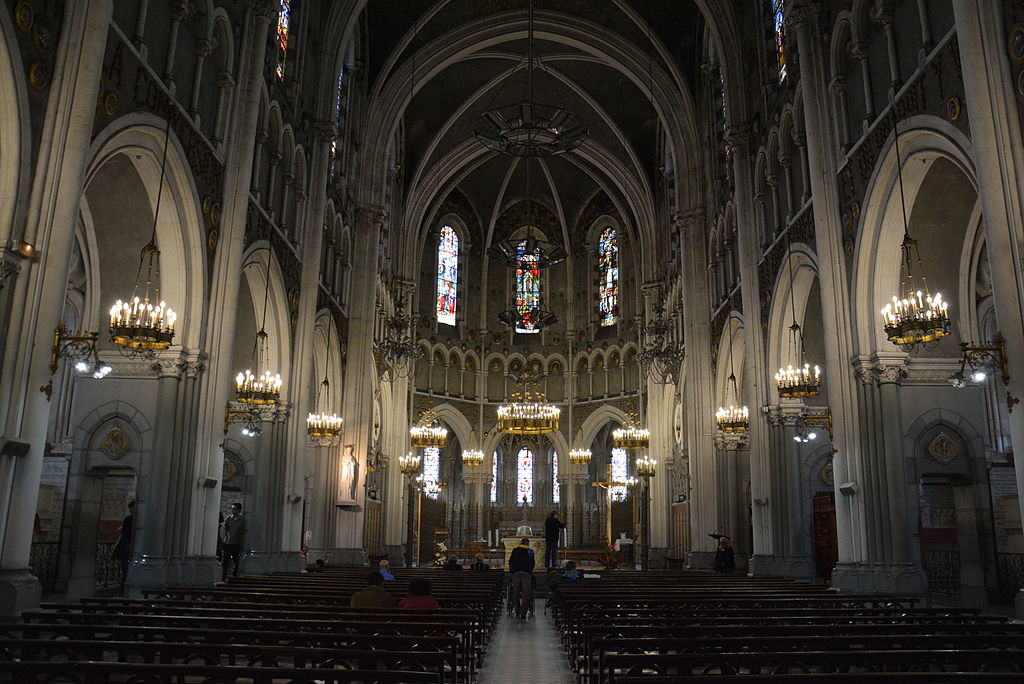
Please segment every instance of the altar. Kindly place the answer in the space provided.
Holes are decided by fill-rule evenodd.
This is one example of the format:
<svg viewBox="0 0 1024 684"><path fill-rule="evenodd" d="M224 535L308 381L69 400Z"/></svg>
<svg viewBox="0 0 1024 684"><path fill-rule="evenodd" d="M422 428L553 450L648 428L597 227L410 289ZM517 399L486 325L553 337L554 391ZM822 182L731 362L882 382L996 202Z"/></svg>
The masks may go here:
<svg viewBox="0 0 1024 684"><path fill-rule="evenodd" d="M509 560L512 550L516 548L524 537L529 540L529 546L535 555L535 569L543 569L544 565L546 549L546 542L544 538L539 536L524 535L513 537L502 537L502 542L505 550L504 557L504 566L507 571Z"/></svg>

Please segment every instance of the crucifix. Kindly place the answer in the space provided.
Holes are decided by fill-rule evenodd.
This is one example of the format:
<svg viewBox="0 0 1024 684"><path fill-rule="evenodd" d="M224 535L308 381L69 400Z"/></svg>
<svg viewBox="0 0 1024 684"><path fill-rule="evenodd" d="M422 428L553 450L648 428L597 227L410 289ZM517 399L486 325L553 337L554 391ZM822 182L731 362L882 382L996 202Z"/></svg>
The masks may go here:
<svg viewBox="0 0 1024 684"><path fill-rule="evenodd" d="M612 500L614 487L629 487L636 483L635 478L628 477L625 481L613 481L611 472L612 466L610 462L607 467L607 479L603 481L591 483L593 487L599 487L605 489L606 493L606 535L608 544L613 544L612 529Z"/></svg>

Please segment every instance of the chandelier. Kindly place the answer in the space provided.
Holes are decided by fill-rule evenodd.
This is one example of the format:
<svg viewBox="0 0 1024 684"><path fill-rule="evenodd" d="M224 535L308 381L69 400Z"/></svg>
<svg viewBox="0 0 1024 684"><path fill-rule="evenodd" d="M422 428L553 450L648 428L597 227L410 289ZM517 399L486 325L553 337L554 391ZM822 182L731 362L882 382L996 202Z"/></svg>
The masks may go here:
<svg viewBox="0 0 1024 684"><path fill-rule="evenodd" d="M329 324L326 356L325 374L318 390L316 405L316 413L310 413L307 418L307 436L316 444L322 446L333 444L342 432L343 420L333 412L327 414L330 403L330 390L329 379L331 347L331 330L334 326Z"/></svg>
<svg viewBox="0 0 1024 684"><path fill-rule="evenodd" d="M918 345L929 347L940 338L950 334L950 322L947 305L940 293L932 294L929 290L917 241L910 237L906 211L898 131L894 121L893 129L903 223L905 233L901 244L900 291L881 311L883 326L889 341L899 346L906 351L911 351ZM914 261L916 256L920 286L915 284Z"/></svg>
<svg viewBox="0 0 1024 684"><path fill-rule="evenodd" d="M505 434L528 435L536 435L556 432L559 428L560 408L545 402L542 393L526 390L513 394L513 401L499 406L497 410L497 428ZM517 383L525 388L538 385L538 375L526 373L517 379Z"/></svg>
<svg viewBox="0 0 1024 684"><path fill-rule="evenodd" d="M252 356L252 362L256 370L247 369L236 375L236 398L240 403L263 405L276 404L280 399L283 382L280 374L269 370L269 355L268 336L265 326L269 300L270 278L270 264L272 252L268 248L265 295L261 327L256 336Z"/></svg>
<svg viewBox="0 0 1024 684"><path fill-rule="evenodd" d="M650 478L655 476L657 461L646 456L637 458L635 462L637 474L643 478Z"/></svg>
<svg viewBox="0 0 1024 684"><path fill-rule="evenodd" d="M475 467L483 466L484 456L483 451L472 449L470 450L466 450L462 452L462 461L464 466Z"/></svg>
<svg viewBox="0 0 1024 684"><path fill-rule="evenodd" d="M392 383L395 379L411 377L416 360L422 355L423 351L414 341L411 335L411 320L405 313L405 297L398 299L395 304L395 314L385 317L384 322L383 338L374 341L374 357L385 379Z"/></svg>
<svg viewBox="0 0 1024 684"><path fill-rule="evenodd" d="M410 443L415 448L444 447L447 439L448 430L442 426L438 424L434 414L431 410L427 410L421 415L418 423L409 429Z"/></svg>
<svg viewBox="0 0 1024 684"><path fill-rule="evenodd" d="M153 351L167 349L172 343L177 315L159 296L159 287L154 285L154 276L159 276L158 259L160 252L156 244L156 232L164 183L169 142L170 119L168 118L151 236L149 241L141 250L139 266L134 282L132 296L123 301L118 298L111 308L109 325L110 339L125 356L133 356L141 352L152 354ZM138 296L140 275L145 264L146 270L146 279L142 299Z"/></svg>
<svg viewBox="0 0 1024 684"><path fill-rule="evenodd" d="M399 457L399 467L401 472L406 475L411 475L419 470L421 463L421 457L410 452L407 455Z"/></svg>
<svg viewBox="0 0 1024 684"><path fill-rule="evenodd" d="M747 406L740 405L737 381L733 369L732 346L732 336L729 332L729 351L730 373L727 379L727 395L731 393L731 402L728 407L719 407L716 413L716 424L719 430L729 433L736 433L747 432L749 428L749 411Z"/></svg>
<svg viewBox="0 0 1024 684"><path fill-rule="evenodd" d="M628 450L641 450L649 447L650 433L648 429L631 426L624 428L618 428L612 432L613 445L617 448Z"/></svg>
<svg viewBox="0 0 1024 684"><path fill-rule="evenodd" d="M518 267L524 255L532 255L530 262L540 269L547 268L562 262L568 257L567 252L561 244L549 242L540 237L531 235L524 238L503 240L490 247L487 252L493 260L509 267Z"/></svg>
<svg viewBox="0 0 1024 684"><path fill-rule="evenodd" d="M664 302L659 301L654 304L655 317L644 327L645 348L640 351L639 360L642 368L646 369L646 375L659 384L675 383L677 379L680 367L685 357L685 346L672 340L672 321L664 316Z"/></svg>
<svg viewBox="0 0 1024 684"><path fill-rule="evenodd" d="M493 108L484 113L481 127L474 131L476 139L493 151L518 157L544 157L566 152L579 146L588 135L587 127L578 122L575 114L561 105L541 104L534 99L534 63L541 63L534 50L534 26L533 5L532 0L529 5L526 66L527 82L525 98L520 103Z"/></svg>
<svg viewBox="0 0 1024 684"><path fill-rule="evenodd" d="M592 452L588 449L574 449L569 452L569 457L570 463L578 465L586 465L590 463L592 456Z"/></svg>
<svg viewBox="0 0 1024 684"><path fill-rule="evenodd" d="M820 395L820 367L815 365L812 372L810 365L804 358L804 348L801 327L796 319L793 269L792 240L788 247L789 295L791 307L792 323L789 329L788 347L787 352L791 361L784 370L781 366L775 376L775 380L779 396L783 398L799 398ZM795 369L793 363L797 365Z"/></svg>

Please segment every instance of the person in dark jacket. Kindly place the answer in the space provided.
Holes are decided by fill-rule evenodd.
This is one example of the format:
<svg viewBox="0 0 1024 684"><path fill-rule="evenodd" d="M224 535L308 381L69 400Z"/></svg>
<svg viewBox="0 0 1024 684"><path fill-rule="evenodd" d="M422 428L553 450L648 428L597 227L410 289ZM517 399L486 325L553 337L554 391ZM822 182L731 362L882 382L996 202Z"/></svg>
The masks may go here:
<svg viewBox="0 0 1024 684"><path fill-rule="evenodd" d="M545 563L545 568L557 568L557 553L561 530L567 526L559 520L557 511L552 511L547 518L545 522L545 540L546 544Z"/></svg>
<svg viewBox="0 0 1024 684"><path fill-rule="evenodd" d="M231 508L231 514L224 521L222 530L223 540L222 581L226 582L232 562L234 566L233 576L238 578L239 566L239 561L246 534L246 521L242 514L242 503L234 503Z"/></svg>
<svg viewBox="0 0 1024 684"><path fill-rule="evenodd" d="M735 571L735 558L734 551L730 544L728 536L723 536L719 538L719 545L714 557L713 566L714 572L718 573L729 574Z"/></svg>
<svg viewBox="0 0 1024 684"><path fill-rule="evenodd" d="M529 547L529 538L523 538L518 546L512 550L509 559L512 587L512 607L518 619L525 619L528 612L532 612L533 602L533 571L536 565L535 554Z"/></svg>
<svg viewBox="0 0 1024 684"><path fill-rule="evenodd" d="M397 601L391 594L384 589L384 578L377 570L367 574L367 587L353 594L350 598L350 606L356 608L365 608L382 609L395 608Z"/></svg>

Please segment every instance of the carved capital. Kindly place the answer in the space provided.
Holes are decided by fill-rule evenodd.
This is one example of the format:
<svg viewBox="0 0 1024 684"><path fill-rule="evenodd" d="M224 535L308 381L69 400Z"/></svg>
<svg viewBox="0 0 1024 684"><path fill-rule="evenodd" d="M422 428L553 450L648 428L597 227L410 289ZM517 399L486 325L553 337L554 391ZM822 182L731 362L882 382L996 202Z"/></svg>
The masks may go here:
<svg viewBox="0 0 1024 684"><path fill-rule="evenodd" d="M879 385L886 384L900 384L907 378L907 371L904 365L883 365L877 366L875 370L876 376L876 381Z"/></svg>
<svg viewBox="0 0 1024 684"><path fill-rule="evenodd" d="M683 229L688 229L703 226L706 219L706 213L704 208L696 208L674 214L673 220L676 226Z"/></svg>
<svg viewBox="0 0 1024 684"><path fill-rule="evenodd" d="M386 217L386 213L382 206L360 203L355 206L354 211L356 218L374 224L382 224Z"/></svg>
<svg viewBox="0 0 1024 684"><path fill-rule="evenodd" d="M289 172L284 174L283 179L283 183L286 185L290 185L294 183L295 179L295 173Z"/></svg>
<svg viewBox="0 0 1024 684"><path fill-rule="evenodd" d="M859 62L868 58L868 46L866 42L860 42L851 46L849 53L851 58Z"/></svg>
<svg viewBox="0 0 1024 684"><path fill-rule="evenodd" d="M245 3L259 19L264 19L268 20L277 18L281 4L275 0L245 0Z"/></svg>
<svg viewBox="0 0 1024 684"><path fill-rule="evenodd" d="M779 179L777 174L766 174L765 179L767 185L772 188L777 188Z"/></svg>
<svg viewBox="0 0 1024 684"><path fill-rule="evenodd" d="M820 7L820 0L791 0L785 10L785 16L787 28L796 29L807 24L819 13Z"/></svg>
<svg viewBox="0 0 1024 684"><path fill-rule="evenodd" d="M190 8L189 3L185 0L176 0L171 3L171 16L174 21L182 21L190 16Z"/></svg>
<svg viewBox="0 0 1024 684"><path fill-rule="evenodd" d="M645 299L655 299L660 295L663 285L662 281L658 280L651 280L653 281L648 281L642 284L641 289L643 295Z"/></svg>
<svg viewBox="0 0 1024 684"><path fill-rule="evenodd" d="M779 155L778 160L781 167L785 169L789 169L791 167L791 163L792 159L790 155L786 154L787 155Z"/></svg>
<svg viewBox="0 0 1024 684"><path fill-rule="evenodd" d="M794 128L792 135L792 139L795 146L802 149L806 146L806 134L802 131L798 131Z"/></svg>
<svg viewBox="0 0 1024 684"><path fill-rule="evenodd" d="M715 447L721 450L730 451L745 450L749 448L749 436L745 433L732 433L718 431L715 437Z"/></svg>
<svg viewBox="0 0 1024 684"><path fill-rule="evenodd" d="M235 80L231 72L227 70L222 70L218 72L218 87L225 88L233 87L235 84Z"/></svg>
<svg viewBox="0 0 1024 684"><path fill-rule="evenodd" d="M268 136L266 130L258 130L255 136L255 140L257 144L262 145L266 143L268 139Z"/></svg>
<svg viewBox="0 0 1024 684"><path fill-rule="evenodd" d="M830 89L835 93L840 94L846 92L847 84L847 77L843 74L837 74L832 80L829 85Z"/></svg>
<svg viewBox="0 0 1024 684"><path fill-rule="evenodd" d="M727 127L724 137L726 144L732 149L736 151L744 151L749 148L751 133L750 126L746 124L740 125L731 125Z"/></svg>
<svg viewBox="0 0 1024 684"><path fill-rule="evenodd" d="M334 122L326 121L317 121L312 124L312 130L315 140L319 142L328 143L335 141L338 135L337 127Z"/></svg>
<svg viewBox="0 0 1024 684"><path fill-rule="evenodd" d="M754 199L757 204L762 207L765 205L766 195L764 191L758 190L760 191L755 192L753 196Z"/></svg>
<svg viewBox="0 0 1024 684"><path fill-rule="evenodd" d="M183 364L179 359L165 358L160 358L153 361L153 370L158 378L171 377L180 377L183 369Z"/></svg>
<svg viewBox="0 0 1024 684"><path fill-rule="evenodd" d="M214 52L214 42L204 39L199 41L196 46L196 55L204 59Z"/></svg>
<svg viewBox="0 0 1024 684"><path fill-rule="evenodd" d="M270 153L269 157L270 165L274 166L278 165L281 161L283 157L281 152L279 149L275 149Z"/></svg>

